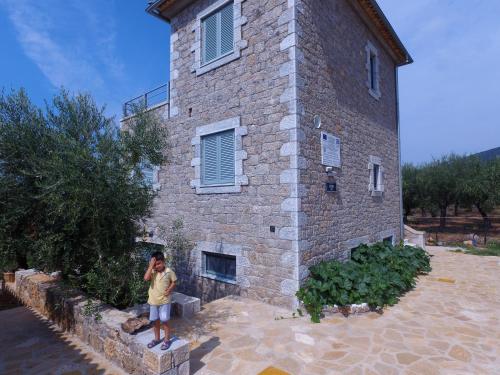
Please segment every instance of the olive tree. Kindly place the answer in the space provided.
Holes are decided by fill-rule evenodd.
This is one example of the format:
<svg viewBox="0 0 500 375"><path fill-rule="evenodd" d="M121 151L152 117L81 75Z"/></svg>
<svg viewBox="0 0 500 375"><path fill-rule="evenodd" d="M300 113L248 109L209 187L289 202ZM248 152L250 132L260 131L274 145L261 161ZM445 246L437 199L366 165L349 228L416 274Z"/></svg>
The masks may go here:
<svg viewBox="0 0 500 375"><path fill-rule="evenodd" d="M131 303L131 285L137 282L127 270L133 268L131 261L137 259L135 239L140 235L139 221L150 214L154 193L144 180L140 167L143 159L157 165L165 164L166 131L160 120L152 113L138 108L127 131L121 131L113 119L105 115L104 109L97 106L89 94L72 95L62 90L43 110L32 104L24 91L0 95L0 257L7 263L22 267L30 266L48 271L61 270L65 278L75 280L89 290L102 291L97 297L118 305Z"/></svg>

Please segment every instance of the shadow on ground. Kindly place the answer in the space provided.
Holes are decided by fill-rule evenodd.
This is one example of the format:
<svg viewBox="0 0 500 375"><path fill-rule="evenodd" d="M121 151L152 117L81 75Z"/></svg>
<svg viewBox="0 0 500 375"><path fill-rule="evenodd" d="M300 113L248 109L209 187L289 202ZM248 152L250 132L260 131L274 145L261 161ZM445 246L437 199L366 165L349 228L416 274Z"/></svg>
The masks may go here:
<svg viewBox="0 0 500 375"><path fill-rule="evenodd" d="M2 332L0 343L0 374L7 375L21 374L26 375L52 374L56 375L119 374L125 374L84 346L59 330L47 320L25 307L17 307L11 309L0 311L0 332Z"/></svg>

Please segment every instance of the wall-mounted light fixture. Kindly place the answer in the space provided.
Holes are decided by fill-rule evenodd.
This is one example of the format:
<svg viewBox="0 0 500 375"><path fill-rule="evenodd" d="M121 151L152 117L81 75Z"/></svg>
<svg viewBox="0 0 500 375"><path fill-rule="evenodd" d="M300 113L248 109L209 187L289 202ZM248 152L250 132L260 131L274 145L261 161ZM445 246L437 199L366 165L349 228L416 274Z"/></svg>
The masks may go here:
<svg viewBox="0 0 500 375"><path fill-rule="evenodd" d="M321 127L321 122L322 124L321 117L320 115L315 115L313 118L313 122L316 129L320 129Z"/></svg>

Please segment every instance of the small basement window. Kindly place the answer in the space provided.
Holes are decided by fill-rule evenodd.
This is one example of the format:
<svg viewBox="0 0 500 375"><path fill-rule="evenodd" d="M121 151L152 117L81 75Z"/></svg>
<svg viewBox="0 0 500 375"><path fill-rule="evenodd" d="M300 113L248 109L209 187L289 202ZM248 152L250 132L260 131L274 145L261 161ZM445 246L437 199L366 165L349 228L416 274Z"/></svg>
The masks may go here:
<svg viewBox="0 0 500 375"><path fill-rule="evenodd" d="M203 266L205 275L212 278L224 281L236 281L236 256L229 255L223 254L203 252L204 263Z"/></svg>
<svg viewBox="0 0 500 375"><path fill-rule="evenodd" d="M389 236L385 238L384 237L383 242L386 243L393 244L393 236Z"/></svg>

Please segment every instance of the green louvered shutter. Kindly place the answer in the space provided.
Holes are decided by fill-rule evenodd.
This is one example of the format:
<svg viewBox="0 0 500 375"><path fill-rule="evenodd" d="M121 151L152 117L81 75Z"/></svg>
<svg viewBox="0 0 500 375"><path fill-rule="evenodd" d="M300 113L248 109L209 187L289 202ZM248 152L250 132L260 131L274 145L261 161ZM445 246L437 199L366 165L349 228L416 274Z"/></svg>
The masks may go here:
<svg viewBox="0 0 500 375"><path fill-rule="evenodd" d="M205 185L212 185L218 183L218 153L217 146L218 144L217 135L210 135L202 138L202 183Z"/></svg>
<svg viewBox="0 0 500 375"><path fill-rule="evenodd" d="M203 62L208 62L217 58L218 54L217 32L218 28L218 12L208 17L203 20L204 45L203 52Z"/></svg>
<svg viewBox="0 0 500 375"><path fill-rule="evenodd" d="M230 184L234 183L234 176L235 172L234 161L235 156L234 145L234 130L232 130L223 132L202 137L202 185L211 185Z"/></svg>
<svg viewBox="0 0 500 375"><path fill-rule="evenodd" d="M232 2L202 20L203 41L202 56L203 63L208 63L232 51L234 47L234 29L233 2Z"/></svg>
<svg viewBox="0 0 500 375"><path fill-rule="evenodd" d="M220 133L219 137L220 151L220 179L221 183L234 183L235 168L234 163L235 156L234 143L234 131L233 130Z"/></svg>
<svg viewBox="0 0 500 375"><path fill-rule="evenodd" d="M233 50L234 40L233 12L233 4L231 3L220 10L221 17L220 15L221 24L220 28L221 32L220 40L221 42L220 47L220 51L221 55L231 52Z"/></svg>

